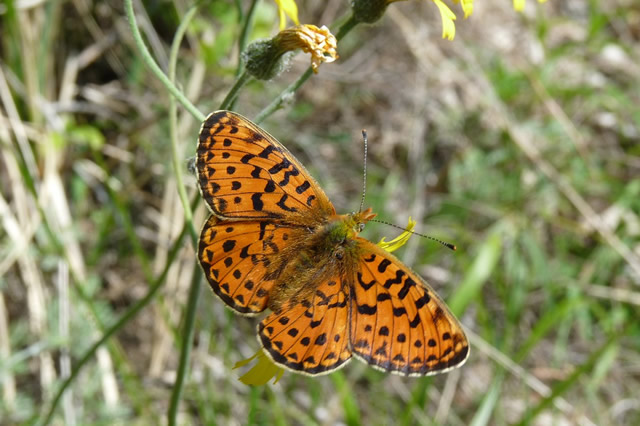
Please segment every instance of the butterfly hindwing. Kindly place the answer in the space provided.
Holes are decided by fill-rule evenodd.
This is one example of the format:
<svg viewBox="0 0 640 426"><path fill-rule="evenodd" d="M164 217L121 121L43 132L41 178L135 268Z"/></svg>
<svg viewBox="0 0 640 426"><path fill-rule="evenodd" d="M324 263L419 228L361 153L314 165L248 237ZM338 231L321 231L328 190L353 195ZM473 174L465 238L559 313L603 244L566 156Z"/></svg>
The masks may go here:
<svg viewBox="0 0 640 426"><path fill-rule="evenodd" d="M327 373L338 368L351 358L350 346L348 337L349 297L342 285L342 280L337 278L320 284L313 295L307 299L296 301L294 297L280 309L266 317L258 326L259 340L274 362L295 371L313 375Z"/></svg>
<svg viewBox="0 0 640 426"><path fill-rule="evenodd" d="M351 304L350 334L353 353L368 363L383 370L406 375L429 375L443 372L460 365L466 360L469 352L468 342L460 324L433 290L416 274L392 255L370 242L358 237L361 255L353 285Z"/></svg>
<svg viewBox="0 0 640 426"><path fill-rule="evenodd" d="M201 233L198 257L210 285L215 293L231 308L246 315L252 315L263 311L267 306L269 293L278 277L279 264L283 260L279 253L289 238L295 239L295 235L299 230L285 227L265 221L222 221L212 214L205 224Z"/></svg>
<svg viewBox="0 0 640 426"><path fill-rule="evenodd" d="M320 219L335 214L335 209L319 186L305 169L285 147L269 134L238 114L228 111L216 111L208 116L201 128L196 156L196 164L200 189L205 202L219 218L250 219L284 219L304 215L307 219L310 215Z"/></svg>

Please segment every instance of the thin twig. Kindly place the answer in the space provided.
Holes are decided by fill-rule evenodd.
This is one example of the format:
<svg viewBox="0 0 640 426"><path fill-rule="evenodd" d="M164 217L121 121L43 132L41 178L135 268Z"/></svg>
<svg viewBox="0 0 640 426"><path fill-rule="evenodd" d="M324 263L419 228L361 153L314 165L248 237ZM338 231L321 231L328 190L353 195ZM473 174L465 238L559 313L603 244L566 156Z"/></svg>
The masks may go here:
<svg viewBox="0 0 640 426"><path fill-rule="evenodd" d="M136 44L144 62L148 65L151 70L156 76L184 107L188 111L199 121L203 121L205 119L205 115L196 108L168 78L160 68L151 56L143 40L138 28L132 3L132 0L124 0L125 9L133 36Z"/></svg>

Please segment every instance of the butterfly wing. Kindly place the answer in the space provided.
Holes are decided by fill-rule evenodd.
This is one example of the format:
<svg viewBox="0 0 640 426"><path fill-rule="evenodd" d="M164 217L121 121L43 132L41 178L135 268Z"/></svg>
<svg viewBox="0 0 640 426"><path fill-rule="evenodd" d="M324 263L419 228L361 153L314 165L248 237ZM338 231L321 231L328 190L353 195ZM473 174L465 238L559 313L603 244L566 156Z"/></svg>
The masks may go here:
<svg viewBox="0 0 640 426"><path fill-rule="evenodd" d="M248 315L254 315L264 310L267 306L269 294L283 266L277 263L287 261L279 254L289 239L296 240L301 230L281 226L265 221L222 221L212 214L203 227L199 242L198 257L207 279L214 292L230 307L236 311Z"/></svg>
<svg viewBox="0 0 640 426"><path fill-rule="evenodd" d="M464 363L469 353L468 342L460 324L437 294L416 274L392 255L365 239L357 238L361 255L352 287L350 334L352 350L355 355L373 366L384 370L406 375L430 375L447 371Z"/></svg>
<svg viewBox="0 0 640 426"><path fill-rule="evenodd" d="M338 368L351 358L348 330L349 307L348 286L343 286L342 279L337 278L321 283L311 297L298 301L292 299L279 310L270 314L258 325L258 335L264 349L275 363L295 371L312 375L328 373Z"/></svg>
<svg viewBox="0 0 640 426"><path fill-rule="evenodd" d="M260 219L269 218L296 223L300 223L303 216L305 224L309 223L311 215L320 221L335 213L335 209L326 195L315 181L291 153L273 137L244 117L229 111L216 111L209 115L203 124L200 133L196 156L196 162L199 184L203 198L216 216L226 219Z"/></svg>

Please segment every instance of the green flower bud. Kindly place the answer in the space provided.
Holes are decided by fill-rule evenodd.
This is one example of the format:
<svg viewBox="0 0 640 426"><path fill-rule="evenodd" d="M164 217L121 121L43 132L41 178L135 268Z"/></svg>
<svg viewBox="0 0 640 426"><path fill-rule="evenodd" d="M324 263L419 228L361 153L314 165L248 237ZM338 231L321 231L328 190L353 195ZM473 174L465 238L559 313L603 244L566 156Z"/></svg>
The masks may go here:
<svg viewBox="0 0 640 426"><path fill-rule="evenodd" d="M255 78L259 80L269 80L280 74L286 67L288 60L291 55L287 55L288 52L282 51L274 40L276 39L269 39L267 40L260 40L250 43L243 54L243 58L245 63L247 72Z"/></svg>
<svg viewBox="0 0 640 426"><path fill-rule="evenodd" d="M401 1L399 0L352 0L351 4L353 16L356 21L362 23L373 23L379 20L384 14L388 5L395 1Z"/></svg>
<svg viewBox="0 0 640 426"><path fill-rule="evenodd" d="M266 80L274 78L284 70L288 62L289 53L299 49L311 54L311 64L315 73L322 62L332 62L338 58L336 40L326 27L319 28L313 25L299 25L282 31L271 40L261 40L251 43L243 54L247 72L257 79Z"/></svg>

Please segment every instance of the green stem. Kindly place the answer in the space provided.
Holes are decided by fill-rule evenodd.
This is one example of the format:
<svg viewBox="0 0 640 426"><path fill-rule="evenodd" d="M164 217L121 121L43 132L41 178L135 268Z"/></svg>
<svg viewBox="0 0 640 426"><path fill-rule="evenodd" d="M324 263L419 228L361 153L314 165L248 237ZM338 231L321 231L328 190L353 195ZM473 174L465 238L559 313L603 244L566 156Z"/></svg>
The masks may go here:
<svg viewBox="0 0 640 426"><path fill-rule="evenodd" d="M358 21L351 15L340 27L336 35L337 42L338 41L339 41L345 37L358 23Z"/></svg>
<svg viewBox="0 0 640 426"><path fill-rule="evenodd" d="M194 332L195 316L201 284L198 262L194 262L193 278L190 287L188 304L186 310L186 318L181 345L181 352L176 379L173 387L170 404L167 416L169 425L176 425L178 408L189 364L189 358ZM182 170L178 146L177 123L177 106L174 97L169 98L169 124L172 149L173 164L178 190L183 206L185 217L185 225L190 233L193 247L197 250L198 235L193 224L193 216L182 177ZM176 67L179 48L187 27L197 10L197 6L193 6L185 15L177 30L171 47L169 63L169 79L175 82Z"/></svg>
<svg viewBox="0 0 640 426"><path fill-rule="evenodd" d="M281 94L277 97L255 117L254 122L258 124L262 122L266 118L272 114L282 106L283 101L300 88L309 78L313 74L313 70L310 66L297 80L280 93Z"/></svg>
<svg viewBox="0 0 640 426"><path fill-rule="evenodd" d="M247 44L248 35L253 22L253 18L255 14L256 6L259 0L252 0L252 1L247 12L241 32L239 36L238 45L239 62L236 71L236 77L238 77L242 74L243 70L243 65L242 54L244 51Z"/></svg>
<svg viewBox="0 0 640 426"><path fill-rule="evenodd" d="M236 99L240 90L251 78L245 69L237 79L233 87L232 87L220 106L220 109L229 109L232 105Z"/></svg>
<svg viewBox="0 0 640 426"><path fill-rule="evenodd" d="M257 123L261 122L281 107L285 99L290 97L295 92L306 82L313 73L311 66L297 80L280 93L280 95L276 98L259 113L256 116L254 121ZM340 27L335 38L339 41L351 31L358 23L351 15Z"/></svg>
<svg viewBox="0 0 640 426"><path fill-rule="evenodd" d="M180 154L178 146L177 123L177 107L175 97L169 96L169 121L170 139L172 150L172 160L178 192L183 206L186 224L190 233L193 247L197 247L198 235L193 223L193 214L190 207L186 189L183 180ZM173 83L175 79L177 60L180 46L188 25L198 9L197 3L189 9L185 15L176 31L170 52L168 78Z"/></svg>
<svg viewBox="0 0 640 426"><path fill-rule="evenodd" d="M124 0L125 9L132 33L137 47L144 61L158 78L178 101L199 121L204 121L205 117L203 113L198 110L180 91L168 78L153 59L144 42L138 28L132 3L132 0Z"/></svg>
<svg viewBox="0 0 640 426"><path fill-rule="evenodd" d="M186 375L188 368L194 333L195 319L201 286L201 270L198 262L194 262L194 267L186 311L186 315L179 362L176 379L171 397L168 415L168 425L173 426L177 425L177 414Z"/></svg>

